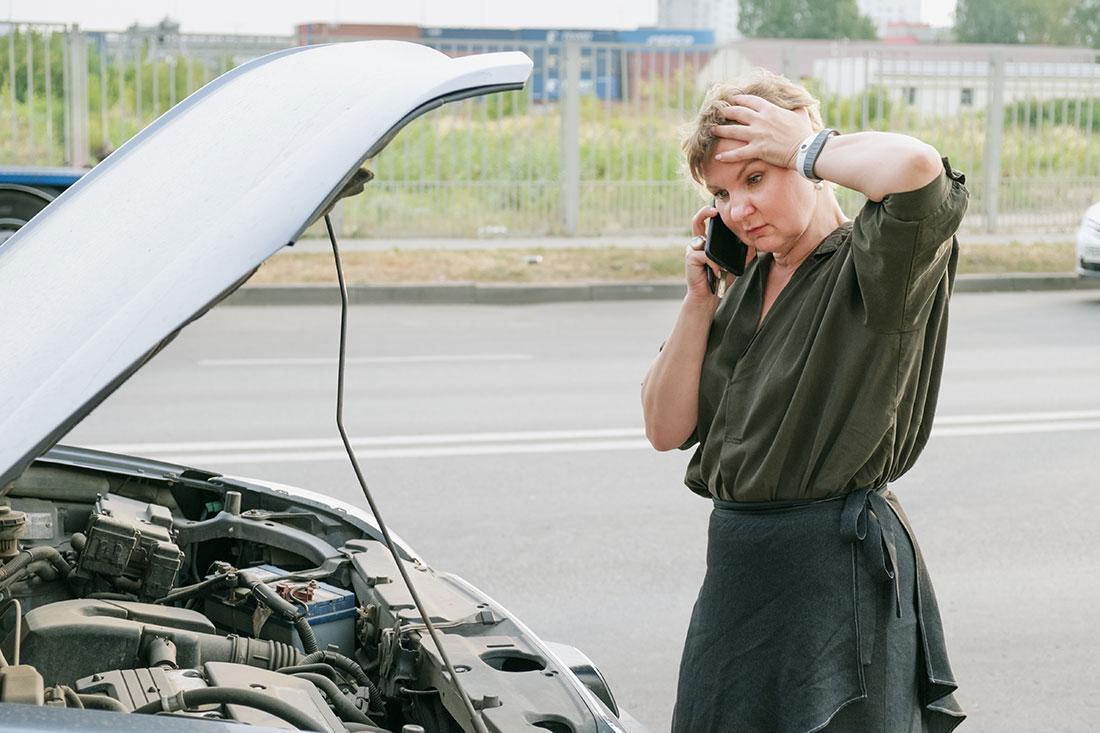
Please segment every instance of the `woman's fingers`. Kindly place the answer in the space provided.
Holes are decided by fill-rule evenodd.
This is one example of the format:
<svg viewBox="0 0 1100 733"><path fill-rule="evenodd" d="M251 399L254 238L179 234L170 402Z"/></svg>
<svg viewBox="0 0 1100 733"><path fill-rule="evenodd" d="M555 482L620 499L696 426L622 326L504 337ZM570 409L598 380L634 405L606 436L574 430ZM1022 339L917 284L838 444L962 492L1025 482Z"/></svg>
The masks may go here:
<svg viewBox="0 0 1100 733"><path fill-rule="evenodd" d="M754 158L767 159L758 153L759 145L750 142L735 149L726 151L715 155L715 160L721 162L737 162ZM716 126L715 130L720 129Z"/></svg>
<svg viewBox="0 0 1100 733"><path fill-rule="evenodd" d="M731 105L720 110L721 114L728 120L746 125L751 124L757 117L757 113L753 110L742 105Z"/></svg>
<svg viewBox="0 0 1100 733"><path fill-rule="evenodd" d="M714 134L720 138L731 139L746 142L752 140L757 131L749 124L729 124L727 125L717 125L712 128Z"/></svg>
<svg viewBox="0 0 1100 733"><path fill-rule="evenodd" d="M710 268L715 275L719 274L721 270L718 265L706 257L706 255L701 250L693 250L686 253L685 259L689 276L693 280L703 276L705 268Z"/></svg>
<svg viewBox="0 0 1100 733"><path fill-rule="evenodd" d="M770 106L775 106L770 102L758 96L743 94L732 96L730 101L737 105L743 106L758 112Z"/></svg>
<svg viewBox="0 0 1100 733"><path fill-rule="evenodd" d="M705 233L707 220L718 214L718 210L712 206L707 206L700 209L694 216L692 220L692 231L694 235L699 236Z"/></svg>

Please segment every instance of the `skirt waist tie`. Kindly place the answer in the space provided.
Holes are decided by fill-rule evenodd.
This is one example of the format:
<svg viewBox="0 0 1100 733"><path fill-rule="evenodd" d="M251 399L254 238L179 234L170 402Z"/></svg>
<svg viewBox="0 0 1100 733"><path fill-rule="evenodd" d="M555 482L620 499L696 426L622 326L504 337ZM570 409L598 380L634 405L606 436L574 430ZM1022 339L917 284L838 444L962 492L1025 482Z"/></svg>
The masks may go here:
<svg viewBox="0 0 1100 733"><path fill-rule="evenodd" d="M851 543L860 542L860 549L873 573L883 582L893 581L895 599L895 611L898 618L902 618L902 605L898 572L896 543L891 523L879 520L889 516L892 510L883 495L888 489L884 486L854 490L846 496L841 515L841 535Z"/></svg>

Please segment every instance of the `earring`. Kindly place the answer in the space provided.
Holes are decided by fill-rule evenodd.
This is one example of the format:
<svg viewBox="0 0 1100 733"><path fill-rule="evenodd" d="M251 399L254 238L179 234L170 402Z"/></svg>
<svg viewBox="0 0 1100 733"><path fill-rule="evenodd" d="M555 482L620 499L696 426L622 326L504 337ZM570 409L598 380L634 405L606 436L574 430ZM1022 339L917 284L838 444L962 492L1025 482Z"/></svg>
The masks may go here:
<svg viewBox="0 0 1100 733"><path fill-rule="evenodd" d="M815 190L822 190L823 186L822 182L818 180L814 185Z"/></svg>

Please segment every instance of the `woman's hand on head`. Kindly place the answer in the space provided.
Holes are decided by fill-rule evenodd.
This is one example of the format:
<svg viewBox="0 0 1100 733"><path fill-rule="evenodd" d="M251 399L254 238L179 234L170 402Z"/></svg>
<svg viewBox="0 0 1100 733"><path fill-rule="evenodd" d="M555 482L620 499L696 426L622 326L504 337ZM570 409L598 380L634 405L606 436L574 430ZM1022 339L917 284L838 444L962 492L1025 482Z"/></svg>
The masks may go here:
<svg viewBox="0 0 1100 733"><path fill-rule="evenodd" d="M723 109L722 113L731 124L714 126L714 134L719 137L741 141L746 144L723 152L715 158L723 162L740 162L752 159L758 159L779 167L793 168L800 143L813 131L807 109L789 110L778 106L760 97L752 95L738 95L731 98L732 105Z"/></svg>

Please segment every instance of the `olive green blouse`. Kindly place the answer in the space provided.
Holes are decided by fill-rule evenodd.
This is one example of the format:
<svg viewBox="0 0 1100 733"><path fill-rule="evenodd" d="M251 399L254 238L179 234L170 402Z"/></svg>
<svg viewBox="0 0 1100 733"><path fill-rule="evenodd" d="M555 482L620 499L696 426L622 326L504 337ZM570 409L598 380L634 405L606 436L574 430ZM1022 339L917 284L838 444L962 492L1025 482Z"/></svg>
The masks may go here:
<svg viewBox="0 0 1100 733"><path fill-rule="evenodd" d="M919 190L886 196L882 202L867 202L852 223L847 221L826 237L792 275L757 330L771 255L760 255L729 289L715 314L702 367L696 430L682 449L698 445L686 471L685 485L700 495L731 501L769 501L823 498L894 481L911 467L929 439L941 378L950 294L959 250L955 232L968 205L965 178L943 158L944 172Z"/></svg>

